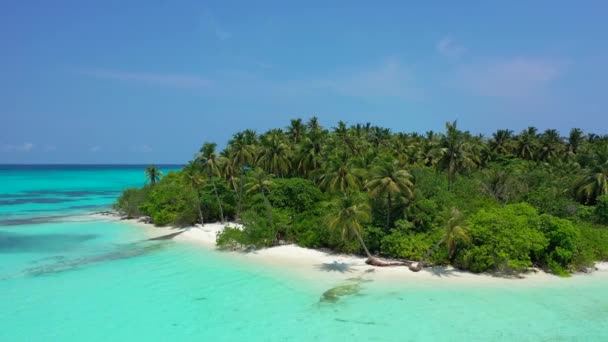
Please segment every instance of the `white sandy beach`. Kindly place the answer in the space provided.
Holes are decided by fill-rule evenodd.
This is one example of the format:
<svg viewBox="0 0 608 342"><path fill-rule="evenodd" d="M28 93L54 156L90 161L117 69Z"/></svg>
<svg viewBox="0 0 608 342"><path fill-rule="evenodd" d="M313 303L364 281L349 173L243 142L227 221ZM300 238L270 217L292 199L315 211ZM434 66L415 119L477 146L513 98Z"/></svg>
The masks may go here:
<svg viewBox="0 0 608 342"><path fill-rule="evenodd" d="M512 279L493 276L489 274L477 274L456 270L450 267L427 268L419 272L412 272L406 267L401 266L391 267L375 267L365 264L366 258L352 255L335 254L317 250L304 248L294 245L285 245L248 252L222 252L229 256L247 262L262 263L278 270L287 270L312 281L326 280L333 281L362 276L369 279L380 280L390 280L394 282L446 284L450 285L454 284L472 285L543 286L557 284L567 284L590 277L605 277L608 281L608 263L604 262L596 265L597 270L589 274L580 274L567 278L558 277L541 271L524 275L523 279L519 278ZM210 223L203 226L198 225L193 227L184 228L185 232L172 239L179 242L196 244L204 248L215 249L215 241L218 232L224 229L224 225L219 223ZM130 223L138 225L152 238L177 232L182 229L167 227L158 227L129 219ZM227 225L235 226L234 222Z"/></svg>

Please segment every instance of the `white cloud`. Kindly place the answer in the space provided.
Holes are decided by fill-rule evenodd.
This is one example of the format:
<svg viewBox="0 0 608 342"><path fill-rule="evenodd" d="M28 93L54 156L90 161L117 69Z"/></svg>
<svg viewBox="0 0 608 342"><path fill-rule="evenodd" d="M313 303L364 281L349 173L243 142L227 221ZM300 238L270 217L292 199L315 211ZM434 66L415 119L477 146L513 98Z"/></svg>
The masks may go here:
<svg viewBox="0 0 608 342"><path fill-rule="evenodd" d="M91 147L90 146L89 151L95 153L101 151L101 147L97 145Z"/></svg>
<svg viewBox="0 0 608 342"><path fill-rule="evenodd" d="M138 145L132 146L130 147L130 151L134 152L147 153L152 152L153 149L148 145L144 144L142 145Z"/></svg>
<svg viewBox="0 0 608 342"><path fill-rule="evenodd" d="M515 98L532 96L541 91L562 74L563 70L563 63L548 60L525 58L513 58L458 66L447 82L449 86L467 91L481 96Z"/></svg>
<svg viewBox="0 0 608 342"><path fill-rule="evenodd" d="M413 74L410 68L401 64L396 58L390 58L379 65L361 68L344 70L340 72L335 72L328 76L313 78L306 80L288 82L282 85L283 90L288 89L292 92L311 91L319 93L321 91L325 92L329 91L344 96L367 98L400 98L412 100L417 100L423 97L424 94L421 88L415 85Z"/></svg>
<svg viewBox="0 0 608 342"><path fill-rule="evenodd" d="M29 142L25 142L25 143L13 145L14 144L9 144L1 145L0 147L0 151L5 152L29 152L34 148L34 144Z"/></svg>
<svg viewBox="0 0 608 342"><path fill-rule="evenodd" d="M77 71L84 75L96 78L105 79L111 79L125 81L131 81L154 85L168 86L182 88L203 88L211 85L211 81L205 78L193 75L176 74L166 73L142 72L136 72L100 69L82 69Z"/></svg>
<svg viewBox="0 0 608 342"><path fill-rule="evenodd" d="M466 48L463 46L457 43L450 37L445 37L438 42L436 46L436 50L442 55L446 57L454 58L458 57L462 55L466 52Z"/></svg>

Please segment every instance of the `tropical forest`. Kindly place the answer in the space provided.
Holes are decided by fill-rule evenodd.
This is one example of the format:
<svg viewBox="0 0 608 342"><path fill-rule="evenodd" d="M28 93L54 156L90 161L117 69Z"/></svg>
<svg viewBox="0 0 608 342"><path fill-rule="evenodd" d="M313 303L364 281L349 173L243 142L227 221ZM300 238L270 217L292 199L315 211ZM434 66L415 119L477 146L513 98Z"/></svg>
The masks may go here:
<svg viewBox="0 0 608 342"><path fill-rule="evenodd" d="M349 124L341 121L331 128L323 127L315 116L308 120L294 119L286 126L261 133L251 130L237 131L221 150L215 142L204 142L191 161L180 170L163 174L152 164L146 171L147 183L140 188L126 188L113 207L127 218L146 217L156 225L182 227L215 222L232 223L217 236L217 248L229 250L250 250L285 244L367 256L369 264L379 266L405 263L415 271L430 265L448 265L475 273L488 272L507 276L538 269L564 276L589 269L595 262L608 259L608 137L573 129L563 135L556 130L529 127L519 132L501 128L489 136L473 133L459 127L457 122L447 122L443 132L409 133L397 132L370 124Z"/></svg>

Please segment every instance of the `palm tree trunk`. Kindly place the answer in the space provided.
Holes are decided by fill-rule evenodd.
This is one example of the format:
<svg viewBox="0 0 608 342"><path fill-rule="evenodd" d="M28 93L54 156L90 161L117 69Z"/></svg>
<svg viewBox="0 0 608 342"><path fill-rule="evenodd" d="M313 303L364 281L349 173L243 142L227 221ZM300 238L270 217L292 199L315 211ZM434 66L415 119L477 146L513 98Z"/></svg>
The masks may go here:
<svg viewBox="0 0 608 342"><path fill-rule="evenodd" d="M368 249L361 236L357 230L355 229L353 229L353 231L358 239L368 258L369 259L375 259L371 254Z"/></svg>
<svg viewBox="0 0 608 342"><path fill-rule="evenodd" d="M264 191L262 189L262 193L265 204L267 211L267 218L270 224L272 225L272 211L270 203L267 198Z"/></svg>
<svg viewBox="0 0 608 342"><path fill-rule="evenodd" d="M201 225L204 226L204 217L202 211L200 199L200 197L197 190L196 194L197 200L197 204L200 221Z"/></svg>
<svg viewBox="0 0 608 342"><path fill-rule="evenodd" d="M243 166L241 165L240 169L239 182L239 186L238 201L236 217L238 222L240 219L240 215L242 208L242 202L243 194L244 182L243 178L244 174L243 170Z"/></svg>
<svg viewBox="0 0 608 342"><path fill-rule="evenodd" d="M388 192L387 203L387 212L386 225L385 227L387 231L390 225L391 212L392 206L392 201L391 194L392 193Z"/></svg>
<svg viewBox="0 0 608 342"><path fill-rule="evenodd" d="M442 244L443 244L446 238L444 235L431 249L429 249L415 267L410 267L410 270L417 272L421 270L423 268L427 258Z"/></svg>
<svg viewBox="0 0 608 342"><path fill-rule="evenodd" d="M221 223L223 224L224 222L223 210L221 202L217 189L215 182L215 180L212 181L212 182L214 189L219 208L220 214Z"/></svg>

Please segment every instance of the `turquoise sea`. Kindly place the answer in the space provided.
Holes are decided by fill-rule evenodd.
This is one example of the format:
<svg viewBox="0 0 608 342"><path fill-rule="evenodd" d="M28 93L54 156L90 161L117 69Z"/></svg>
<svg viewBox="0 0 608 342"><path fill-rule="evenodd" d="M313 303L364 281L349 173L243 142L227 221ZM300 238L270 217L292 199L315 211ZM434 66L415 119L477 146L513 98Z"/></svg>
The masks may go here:
<svg viewBox="0 0 608 342"><path fill-rule="evenodd" d="M354 276L346 273L334 283L304 279L295 272L242 261L238 257L182 243L167 241L146 241L141 229L127 223L86 214L108 208L123 187L143 184L145 166L0 166L0 341L369 341L608 341L608 278L599 276L578 276L535 286L513 286L515 280L506 280L504 286L454 285L438 276L436 282L405 283L357 282L358 292L334 301L320 300L324 292ZM176 166L165 166L164 172Z"/></svg>

